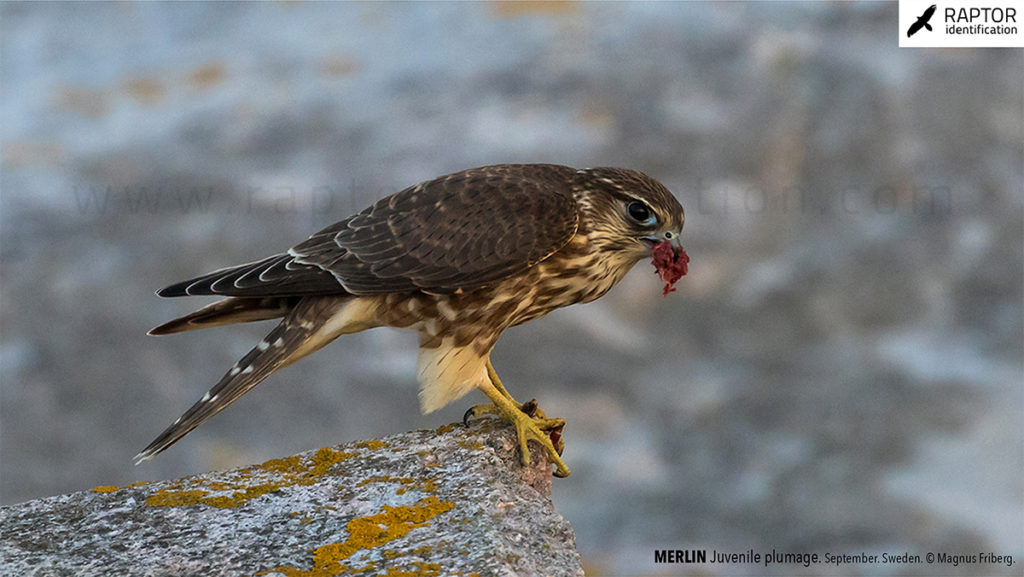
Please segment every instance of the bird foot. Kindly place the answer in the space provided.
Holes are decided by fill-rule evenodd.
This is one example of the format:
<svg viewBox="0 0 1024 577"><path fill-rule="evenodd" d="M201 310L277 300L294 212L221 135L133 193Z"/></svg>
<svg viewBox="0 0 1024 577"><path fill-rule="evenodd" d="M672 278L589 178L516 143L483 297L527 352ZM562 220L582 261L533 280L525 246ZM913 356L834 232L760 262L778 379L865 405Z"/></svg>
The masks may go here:
<svg viewBox="0 0 1024 577"><path fill-rule="evenodd" d="M520 405L512 403L508 407L491 404L474 405L465 413L463 421L468 425L468 420L488 415L499 417L511 423L515 427L520 446L522 464L528 467L530 463L529 441L535 441L540 445L556 468L554 475L561 478L568 477L571 472L560 457L565 448L562 435L565 425L564 418L547 418L545 413L537 406L536 399Z"/></svg>
<svg viewBox="0 0 1024 577"><path fill-rule="evenodd" d="M479 404L471 407L465 413L463 417L463 423L468 426L469 420L479 418L488 415L500 417L502 414L501 410L497 405L491 404ZM519 404L515 400L510 398L511 401L519 406L520 411L532 418L539 419L547 419L545 412L540 408L535 398L525 403Z"/></svg>

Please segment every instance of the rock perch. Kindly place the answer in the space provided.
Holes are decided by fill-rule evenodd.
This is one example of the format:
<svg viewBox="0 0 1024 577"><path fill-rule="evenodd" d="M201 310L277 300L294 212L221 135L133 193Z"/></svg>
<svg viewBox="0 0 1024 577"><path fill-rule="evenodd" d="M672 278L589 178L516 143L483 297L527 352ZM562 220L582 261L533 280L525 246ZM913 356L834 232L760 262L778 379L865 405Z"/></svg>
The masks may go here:
<svg viewBox="0 0 1024 577"><path fill-rule="evenodd" d="M0 575L39 576L270 576L391 575L414 576L583 575L570 525L554 511L550 501L551 469L540 451L534 452L535 467L520 467L513 432L486 421L467 428L457 424L313 451L241 469L119 487L104 487L0 508Z"/></svg>

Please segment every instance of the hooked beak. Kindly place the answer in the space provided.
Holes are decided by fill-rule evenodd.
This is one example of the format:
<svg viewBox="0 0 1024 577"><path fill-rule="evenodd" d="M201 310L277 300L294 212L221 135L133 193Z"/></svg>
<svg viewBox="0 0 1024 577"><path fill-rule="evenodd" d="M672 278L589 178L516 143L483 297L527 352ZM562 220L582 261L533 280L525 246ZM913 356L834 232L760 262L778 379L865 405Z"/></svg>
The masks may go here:
<svg viewBox="0 0 1024 577"><path fill-rule="evenodd" d="M672 246L674 252L678 254L683 248L681 242L681 231L662 231L657 233L640 237L640 240L644 242L651 250L655 246L663 242L669 242Z"/></svg>

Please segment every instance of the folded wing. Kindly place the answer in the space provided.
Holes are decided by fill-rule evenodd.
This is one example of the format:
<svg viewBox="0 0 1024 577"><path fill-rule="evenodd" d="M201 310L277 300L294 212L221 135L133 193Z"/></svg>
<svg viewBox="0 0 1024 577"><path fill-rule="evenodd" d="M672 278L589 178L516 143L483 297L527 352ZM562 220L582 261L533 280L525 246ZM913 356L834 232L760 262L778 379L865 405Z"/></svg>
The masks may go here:
<svg viewBox="0 0 1024 577"><path fill-rule="evenodd" d="M575 169L552 165L505 165L472 169L422 183L385 198L360 213L328 227L285 253L247 264L223 269L159 290L160 296L217 295L245 297L347 294L363 295L416 290L443 294L482 287L521 272L553 254L573 237L579 222L571 187Z"/></svg>

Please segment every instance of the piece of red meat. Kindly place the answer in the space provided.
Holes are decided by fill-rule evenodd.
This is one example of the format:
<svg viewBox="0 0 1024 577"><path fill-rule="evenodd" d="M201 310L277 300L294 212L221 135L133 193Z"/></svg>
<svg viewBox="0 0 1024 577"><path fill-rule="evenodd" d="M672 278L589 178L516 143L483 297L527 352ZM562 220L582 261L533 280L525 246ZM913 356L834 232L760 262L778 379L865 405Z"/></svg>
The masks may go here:
<svg viewBox="0 0 1024 577"><path fill-rule="evenodd" d="M663 290L663 297L675 291L674 284L680 280L688 271L689 256L681 247L677 247L668 241L664 241L653 246L653 259L652 263L655 267L658 275L666 283Z"/></svg>

